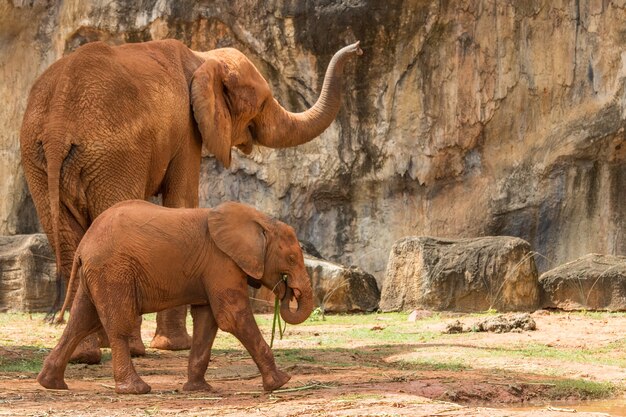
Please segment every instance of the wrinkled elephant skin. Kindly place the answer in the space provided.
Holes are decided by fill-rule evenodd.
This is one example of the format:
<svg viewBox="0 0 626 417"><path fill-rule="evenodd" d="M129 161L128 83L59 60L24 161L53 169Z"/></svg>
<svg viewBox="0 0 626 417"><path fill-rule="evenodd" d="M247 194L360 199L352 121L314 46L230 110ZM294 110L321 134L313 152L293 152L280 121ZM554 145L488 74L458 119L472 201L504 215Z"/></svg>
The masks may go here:
<svg viewBox="0 0 626 417"><path fill-rule="evenodd" d="M277 369L271 350L263 338L253 316L248 297L248 279L257 282L281 296L283 305L294 297L299 307L294 311L288 310L283 316L290 324L302 323L314 309L311 285L304 264L303 254L294 230L287 225L240 203L224 203L214 209L176 209L160 207L144 201L135 200L121 203L104 212L87 231L76 252L70 282L80 281L72 304L71 284L65 306L72 305L69 320L59 342L46 359L37 380L46 388L67 389L64 379L65 368L73 350L83 337L103 328L108 336L112 352L114 378L117 393L147 393L151 389L137 374L131 362L128 335L140 315L190 303L193 320L193 339L189 357L188 378L183 390L210 390L204 377L210 358L211 347L218 328L231 333L246 347L260 370L264 389L271 392L290 380L287 374Z"/></svg>
<svg viewBox="0 0 626 417"><path fill-rule="evenodd" d="M193 51L177 40L163 40L114 46L99 42L88 43L53 64L40 76L31 89L20 135L23 168L41 223L55 249L57 268L60 277L69 278L75 250L89 226L104 210L122 201L149 198L161 193L165 207L197 207L201 157L203 152L212 154L227 167L231 164L231 148L236 147L249 154L255 145L279 148L294 146L310 141L321 133L332 123L339 109L343 67L348 58L361 53L358 43L345 47L336 53L329 65L319 99L311 108L301 113L292 113L284 109L273 97L268 84L253 64L240 52L229 47L200 53ZM151 347L174 350L188 348L191 341L184 326L186 307L180 306L175 311L157 314L157 331ZM143 349L138 327L132 331L134 337L133 352L141 355ZM86 356L97 362L101 353L97 350Z"/></svg>

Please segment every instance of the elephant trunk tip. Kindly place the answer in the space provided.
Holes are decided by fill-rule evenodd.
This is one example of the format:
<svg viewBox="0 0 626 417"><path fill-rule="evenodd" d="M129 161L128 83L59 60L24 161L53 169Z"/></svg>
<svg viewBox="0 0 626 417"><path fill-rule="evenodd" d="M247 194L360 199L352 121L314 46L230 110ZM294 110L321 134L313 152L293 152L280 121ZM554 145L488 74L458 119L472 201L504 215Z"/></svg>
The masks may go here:
<svg viewBox="0 0 626 417"><path fill-rule="evenodd" d="M353 52L357 55L363 55L363 51L360 47L360 40L348 46L352 50L349 52Z"/></svg>

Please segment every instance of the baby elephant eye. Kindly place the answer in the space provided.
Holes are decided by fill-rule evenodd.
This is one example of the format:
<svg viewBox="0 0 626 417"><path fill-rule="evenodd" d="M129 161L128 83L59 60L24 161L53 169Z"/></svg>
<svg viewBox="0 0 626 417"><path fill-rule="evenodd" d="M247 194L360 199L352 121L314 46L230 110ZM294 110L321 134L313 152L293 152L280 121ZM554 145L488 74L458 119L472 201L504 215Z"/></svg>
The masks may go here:
<svg viewBox="0 0 626 417"><path fill-rule="evenodd" d="M287 281L288 279L288 274L283 273L282 275L281 273L281 278L283 281Z"/></svg>

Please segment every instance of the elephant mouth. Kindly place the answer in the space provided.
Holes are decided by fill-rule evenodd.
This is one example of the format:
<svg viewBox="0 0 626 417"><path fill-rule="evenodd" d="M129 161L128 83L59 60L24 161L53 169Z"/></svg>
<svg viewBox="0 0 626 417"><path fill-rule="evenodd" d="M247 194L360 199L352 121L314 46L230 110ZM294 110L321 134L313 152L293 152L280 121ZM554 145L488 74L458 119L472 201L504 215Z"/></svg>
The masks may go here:
<svg viewBox="0 0 626 417"><path fill-rule="evenodd" d="M299 301L301 296L301 292L297 289L293 288L287 286L284 296L281 300L281 304L285 304L288 308L290 312L295 313L299 310Z"/></svg>
<svg viewBox="0 0 626 417"><path fill-rule="evenodd" d="M275 288L274 292L281 302L281 305L284 305L293 313L297 312L299 308L299 300L301 296L301 292L299 289L290 287L284 282L280 282Z"/></svg>
<svg viewBox="0 0 626 417"><path fill-rule="evenodd" d="M280 281L273 290L280 302L280 315L286 323L293 324L299 324L306 320L313 310L313 303L312 290L305 285L304 287L298 286L290 286L288 281Z"/></svg>
<svg viewBox="0 0 626 417"><path fill-rule="evenodd" d="M285 298L287 291L288 286L287 286L286 282L283 281L279 281L275 286L273 290L273 291L278 298L283 302Z"/></svg>

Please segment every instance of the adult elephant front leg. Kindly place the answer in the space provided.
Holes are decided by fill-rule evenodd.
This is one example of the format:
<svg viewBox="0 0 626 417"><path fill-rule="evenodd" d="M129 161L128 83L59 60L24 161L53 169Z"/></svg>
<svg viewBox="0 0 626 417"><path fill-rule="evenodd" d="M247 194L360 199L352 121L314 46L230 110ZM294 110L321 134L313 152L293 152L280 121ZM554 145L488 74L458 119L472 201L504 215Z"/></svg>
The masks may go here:
<svg viewBox="0 0 626 417"><path fill-rule="evenodd" d="M155 334L150 346L153 348L164 350L183 350L191 348L191 337L188 333L186 327L187 305L165 310L157 313L157 326Z"/></svg>
<svg viewBox="0 0 626 417"><path fill-rule="evenodd" d="M198 194L200 162L200 143L194 138L189 138L193 145L184 149L183 153L170 163L163 187L163 203L164 207L181 208L193 208L198 207ZM165 350L185 350L191 347L192 339L186 328L187 305L173 308L157 313L157 325L154 338L149 345L153 348Z"/></svg>

